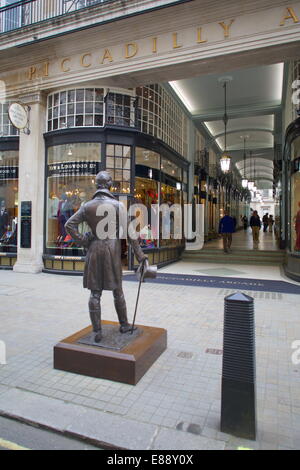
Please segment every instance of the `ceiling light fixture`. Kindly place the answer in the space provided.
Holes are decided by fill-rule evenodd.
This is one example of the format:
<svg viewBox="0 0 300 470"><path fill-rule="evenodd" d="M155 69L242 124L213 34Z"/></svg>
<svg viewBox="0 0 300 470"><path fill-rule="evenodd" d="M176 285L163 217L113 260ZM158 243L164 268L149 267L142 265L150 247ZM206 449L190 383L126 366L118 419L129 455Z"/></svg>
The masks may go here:
<svg viewBox="0 0 300 470"><path fill-rule="evenodd" d="M245 190L248 186L248 179L246 177L246 139L250 137L248 136L241 136L242 139L243 137L244 143L244 173L242 181L242 186Z"/></svg>
<svg viewBox="0 0 300 470"><path fill-rule="evenodd" d="M228 122L227 105L227 85L232 79L232 77L223 77L218 80L223 84L224 92L224 114L223 118L224 126L224 137L225 141L224 146L224 151L220 159L220 163L221 169L223 173L228 173L230 169L231 162L231 158L227 151L227 126Z"/></svg>
<svg viewBox="0 0 300 470"><path fill-rule="evenodd" d="M250 150L250 180L248 182L248 189L251 191L253 191L253 186L254 188L255 183L252 178L252 153Z"/></svg>

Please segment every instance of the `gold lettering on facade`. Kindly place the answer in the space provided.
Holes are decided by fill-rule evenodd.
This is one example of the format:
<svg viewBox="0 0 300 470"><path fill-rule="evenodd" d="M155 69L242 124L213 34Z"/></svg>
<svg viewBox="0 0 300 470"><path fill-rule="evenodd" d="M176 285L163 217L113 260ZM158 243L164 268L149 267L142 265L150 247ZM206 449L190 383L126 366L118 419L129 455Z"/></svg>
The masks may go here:
<svg viewBox="0 0 300 470"><path fill-rule="evenodd" d="M208 41L203 39L202 38L202 28L200 27L201 28L197 28L197 43L204 43Z"/></svg>
<svg viewBox="0 0 300 470"><path fill-rule="evenodd" d="M153 53L157 53L157 37L154 37L152 40L152 51Z"/></svg>
<svg viewBox="0 0 300 470"><path fill-rule="evenodd" d="M61 69L63 72L67 72L70 71L70 67L66 66L68 67L65 66L66 62L70 61L70 58L64 58L61 62Z"/></svg>
<svg viewBox="0 0 300 470"><path fill-rule="evenodd" d="M224 38L228 38L229 37L230 29L234 21L234 20L233 18L230 22L230 24L226 24L223 22L219 22L219 25L223 28L224 32Z"/></svg>
<svg viewBox="0 0 300 470"><path fill-rule="evenodd" d="M86 58L91 58L91 54L89 53L85 53L87 54L83 54L80 58L80 64L81 66L86 68L91 66L92 65L91 61L86 61Z"/></svg>
<svg viewBox="0 0 300 470"><path fill-rule="evenodd" d="M125 57L126 59L134 57L137 54L138 50L138 45L135 43L129 43L125 45Z"/></svg>
<svg viewBox="0 0 300 470"><path fill-rule="evenodd" d="M31 80L35 78L36 78L36 68L35 66L31 66L29 69L29 80Z"/></svg>
<svg viewBox="0 0 300 470"><path fill-rule="evenodd" d="M113 59L111 54L109 50L110 49L105 49L102 59L101 64L103 64L105 60L109 60L109 62L113 62Z"/></svg>
<svg viewBox="0 0 300 470"><path fill-rule="evenodd" d="M282 20L280 24L280 26L284 26L285 25L285 21L291 19L295 22L293 23L297 23L300 21L295 13L293 8L289 7L287 8L286 9L288 14L285 15Z"/></svg>
<svg viewBox="0 0 300 470"><path fill-rule="evenodd" d="M42 76L44 77L48 77L49 75L49 62L45 62L43 67Z"/></svg>
<svg viewBox="0 0 300 470"><path fill-rule="evenodd" d="M119 45L101 49L98 53L99 60L97 65L95 62L95 57L96 51L76 55L58 59L58 63L46 60L37 65L32 65L24 70L24 78L31 81L41 78L46 78L58 68L60 72L67 73L82 68L94 68L102 64L108 64L114 62L113 55L117 49L125 54L125 59L130 59L135 57L140 51L140 42L127 42ZM159 35L145 38L148 42L148 52L152 50L152 54L158 53L165 37L167 33L169 38L168 47L173 49L193 47L188 40L188 36L184 32L165 33L162 39ZM295 8L290 7L286 7L279 13L275 27L278 28L278 21L281 27L287 24L300 24L300 17L296 13ZM202 44L219 41L219 39L212 34L212 38L208 37L209 31L209 24L203 26L194 28L192 34L194 35L193 44ZM231 37L231 28L236 19L227 20L216 23L212 32L213 34L217 24L222 28L224 39ZM119 53L118 55L118 63L119 61ZM55 74L60 75L56 71Z"/></svg>
<svg viewBox="0 0 300 470"><path fill-rule="evenodd" d="M183 46L181 45L179 45L177 41L177 37L178 35L177 33L173 33L172 37L173 41L173 49L179 48Z"/></svg>

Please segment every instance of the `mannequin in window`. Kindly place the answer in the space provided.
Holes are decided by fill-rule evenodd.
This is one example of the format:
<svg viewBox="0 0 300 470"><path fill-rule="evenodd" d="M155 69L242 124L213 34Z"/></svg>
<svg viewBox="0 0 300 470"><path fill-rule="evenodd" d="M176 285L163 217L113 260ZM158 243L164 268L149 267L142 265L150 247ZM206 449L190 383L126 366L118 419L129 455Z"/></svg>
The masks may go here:
<svg viewBox="0 0 300 470"><path fill-rule="evenodd" d="M299 209L295 217L295 226L296 236L295 249L296 251L300 251L300 202L299 200L298 205Z"/></svg>
<svg viewBox="0 0 300 470"><path fill-rule="evenodd" d="M6 228L6 229L1 238L2 243L5 244L9 244L11 238L13 234L12 230L10 225L9 224Z"/></svg>
<svg viewBox="0 0 300 470"><path fill-rule="evenodd" d="M54 192L50 193L49 203L48 204L49 218L51 218L55 219L57 216L59 201L59 200L55 194Z"/></svg>
<svg viewBox="0 0 300 470"><path fill-rule="evenodd" d="M2 237L5 232L6 232L9 220L8 213L6 207L5 201L3 200L1 201L0 210L0 238Z"/></svg>
<svg viewBox="0 0 300 470"><path fill-rule="evenodd" d="M68 218L66 218L66 213L65 209L67 209L67 203L68 199L67 194L63 193L60 198L58 205L57 217L58 219L59 236L65 238L66 234L66 232L64 226Z"/></svg>

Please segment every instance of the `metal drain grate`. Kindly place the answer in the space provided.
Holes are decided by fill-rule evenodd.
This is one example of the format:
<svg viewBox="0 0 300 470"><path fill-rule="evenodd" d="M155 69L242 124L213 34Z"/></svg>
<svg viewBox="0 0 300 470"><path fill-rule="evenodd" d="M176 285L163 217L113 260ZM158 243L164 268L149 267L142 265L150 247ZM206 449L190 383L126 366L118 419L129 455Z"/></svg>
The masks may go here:
<svg viewBox="0 0 300 470"><path fill-rule="evenodd" d="M177 356L178 357L186 359L190 359L193 358L194 354L192 352L188 352L182 351L178 353Z"/></svg>
<svg viewBox="0 0 300 470"><path fill-rule="evenodd" d="M223 350L221 349L219 349L207 348L205 352L209 354L217 355L221 355L223 354Z"/></svg>

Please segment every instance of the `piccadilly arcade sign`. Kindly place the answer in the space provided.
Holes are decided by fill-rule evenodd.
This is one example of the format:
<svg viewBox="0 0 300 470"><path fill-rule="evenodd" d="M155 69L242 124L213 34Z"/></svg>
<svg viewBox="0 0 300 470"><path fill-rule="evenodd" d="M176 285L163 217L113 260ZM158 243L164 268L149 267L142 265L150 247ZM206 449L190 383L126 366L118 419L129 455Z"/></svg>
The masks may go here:
<svg viewBox="0 0 300 470"><path fill-rule="evenodd" d="M30 134L29 125L29 115L30 107L18 102L14 102L9 105L8 111L8 115L11 122L13 126L22 131L26 134Z"/></svg>

